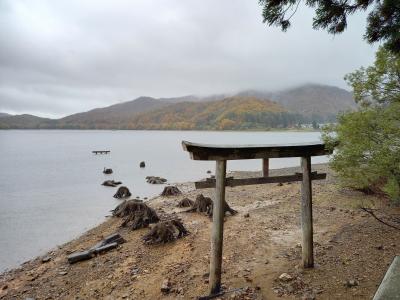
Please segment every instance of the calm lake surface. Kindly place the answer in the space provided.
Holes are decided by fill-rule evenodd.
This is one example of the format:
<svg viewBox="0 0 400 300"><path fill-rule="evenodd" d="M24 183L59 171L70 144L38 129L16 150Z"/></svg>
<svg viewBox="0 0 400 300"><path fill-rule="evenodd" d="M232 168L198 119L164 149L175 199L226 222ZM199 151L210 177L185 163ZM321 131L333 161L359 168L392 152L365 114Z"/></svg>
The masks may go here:
<svg viewBox="0 0 400 300"><path fill-rule="evenodd" d="M112 197L116 189L100 185L106 178L121 181L131 190L133 196L151 197L160 193L165 185L149 185L144 179L149 175L166 177L170 183L197 180L207 176L206 171L211 169L214 174L214 162L191 161L188 153L182 151L181 140L219 144L269 144L319 141L320 132L207 132L185 131L80 131L58 130L11 130L0 132L0 272L26 261L76 237L103 221L105 217L120 201ZM228 170L261 170L261 160L247 160L243 161L228 162ZM270 168L279 168L299 165L299 158L291 159L271 159ZM112 150L109 155L93 155L91 150ZM115 172L111 175L103 175L102 171L104 167L111 167ZM327 162L327 157L315 157L313 163ZM139 168L139 161L146 161L146 169Z"/></svg>

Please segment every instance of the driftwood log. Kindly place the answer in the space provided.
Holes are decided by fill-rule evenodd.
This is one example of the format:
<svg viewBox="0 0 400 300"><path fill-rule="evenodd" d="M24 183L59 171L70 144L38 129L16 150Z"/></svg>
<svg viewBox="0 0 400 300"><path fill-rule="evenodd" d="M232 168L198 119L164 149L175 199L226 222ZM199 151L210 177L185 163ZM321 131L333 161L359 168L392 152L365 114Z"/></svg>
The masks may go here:
<svg viewBox="0 0 400 300"><path fill-rule="evenodd" d="M196 212L205 213L209 216L211 217L213 213L213 202L210 197L206 197L202 194L198 194L200 195L197 195L196 199L191 209L187 210L187 212ZM224 202L224 213L228 212L232 215L236 215L237 211L231 208L225 200Z"/></svg>
<svg viewBox="0 0 400 300"><path fill-rule="evenodd" d="M104 186L115 187L123 183L119 181L109 180L107 180L103 182L102 185Z"/></svg>
<svg viewBox="0 0 400 300"><path fill-rule="evenodd" d="M174 196L182 194L180 190L175 186L166 186L161 194L161 196Z"/></svg>
<svg viewBox="0 0 400 300"><path fill-rule="evenodd" d="M131 194L128 188L124 186L120 186L122 187L119 187L116 193L113 197L119 199L123 198L127 198L131 196Z"/></svg>
<svg viewBox="0 0 400 300"><path fill-rule="evenodd" d="M144 242L148 244L167 243L175 240L187 235L189 233L184 226L180 220L176 219L172 219L167 221L161 222L155 225L143 238Z"/></svg>
<svg viewBox="0 0 400 300"><path fill-rule="evenodd" d="M122 221L121 227L129 227L133 230L146 227L153 223L157 223L160 219L154 209L148 206L143 202L139 200L129 200L125 201L116 207L112 212L114 216L123 218L123 223Z"/></svg>
<svg viewBox="0 0 400 300"><path fill-rule="evenodd" d="M187 198L183 198L185 199L180 200L178 204L177 203L177 207L192 207L194 203L191 199Z"/></svg>
<svg viewBox="0 0 400 300"><path fill-rule="evenodd" d="M118 247L121 244L127 241L123 238L120 234L116 233L107 237L97 244L89 249L81 252L76 252L71 254L67 257L68 263L73 264L77 262L89 259L97 255L111 250Z"/></svg>

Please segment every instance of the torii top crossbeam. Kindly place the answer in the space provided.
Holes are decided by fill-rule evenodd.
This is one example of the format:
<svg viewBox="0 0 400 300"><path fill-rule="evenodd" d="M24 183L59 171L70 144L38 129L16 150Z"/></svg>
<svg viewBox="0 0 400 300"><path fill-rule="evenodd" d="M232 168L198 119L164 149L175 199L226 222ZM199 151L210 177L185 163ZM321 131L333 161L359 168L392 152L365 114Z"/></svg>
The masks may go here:
<svg viewBox="0 0 400 300"><path fill-rule="evenodd" d="M325 145L321 142L307 143L285 144L273 145L269 144L263 145L217 145L193 143L184 141L182 143L184 150L189 152L192 159L195 160L238 160L249 159L272 158L293 157L316 156L331 154L331 152L325 149Z"/></svg>

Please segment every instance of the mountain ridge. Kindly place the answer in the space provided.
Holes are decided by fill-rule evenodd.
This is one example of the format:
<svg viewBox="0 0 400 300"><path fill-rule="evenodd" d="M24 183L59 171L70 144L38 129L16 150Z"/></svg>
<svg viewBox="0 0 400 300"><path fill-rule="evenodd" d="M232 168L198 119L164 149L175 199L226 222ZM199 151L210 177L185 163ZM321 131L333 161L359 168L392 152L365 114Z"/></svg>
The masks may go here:
<svg viewBox="0 0 400 300"><path fill-rule="evenodd" d="M338 112L348 110L354 110L356 106L351 93L338 87L314 84L308 84L274 92L255 90L248 90L239 92L230 96L226 94L217 94L203 97L191 95L167 98L157 98L142 96L133 100L74 114L57 119L42 118L26 114L13 116L0 114L0 128L4 129L19 128L38 128L61 129L65 128L80 129L150 129L158 127L168 129L177 127L164 124L157 126L152 119L151 114L162 116L163 112L169 114L169 123L177 123L172 121L174 113L177 119L181 118L180 111L184 107L186 111L185 117L189 120L183 120L184 128L200 128L215 129L220 128L218 124L218 110L210 111L219 106L214 103L219 101L228 105L241 106L240 120L246 112L246 104L248 110L247 114L251 113L254 117L248 117L249 120L261 120L253 108L262 105L254 99L264 101L265 106L275 107L279 105L281 111L268 112L278 114L290 114L285 117L295 118L300 123L315 121L319 123L333 121ZM196 114L201 114L201 108L207 111L209 120L214 119L216 127L200 126L199 123L188 125L188 121L196 119L196 115L189 116L190 105L195 107ZM152 123L146 128L145 123L139 124L137 120L142 120L146 118ZM235 98L242 98L242 103L231 100ZM231 115L233 122L239 122L236 118ZM268 109L263 106L262 110L266 113ZM240 128L231 124L230 128ZM224 118L219 115L219 119ZM286 120L282 125L286 125ZM224 101L227 99L232 101Z"/></svg>

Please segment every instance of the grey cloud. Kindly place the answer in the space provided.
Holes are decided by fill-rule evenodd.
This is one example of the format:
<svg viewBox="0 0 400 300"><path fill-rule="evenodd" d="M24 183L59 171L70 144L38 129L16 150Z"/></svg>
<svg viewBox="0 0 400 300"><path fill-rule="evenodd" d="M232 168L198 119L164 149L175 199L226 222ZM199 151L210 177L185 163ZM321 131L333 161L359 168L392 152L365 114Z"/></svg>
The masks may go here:
<svg viewBox="0 0 400 300"><path fill-rule="evenodd" d="M311 30L313 12L303 7L296 14L293 27L286 34L275 28L269 28L261 22L261 10L257 0L181 1L123 0L113 1L45 0L39 1L3 0L0 6L0 36L2 43L0 50L0 111L22 112L38 112L42 115L60 116L145 95L158 97L229 92L250 88L271 90L308 82L346 86L342 79L345 74L361 66L370 64L373 60L375 49L362 40L366 15L358 15L351 18L348 29L344 34L333 37L325 32Z"/></svg>

